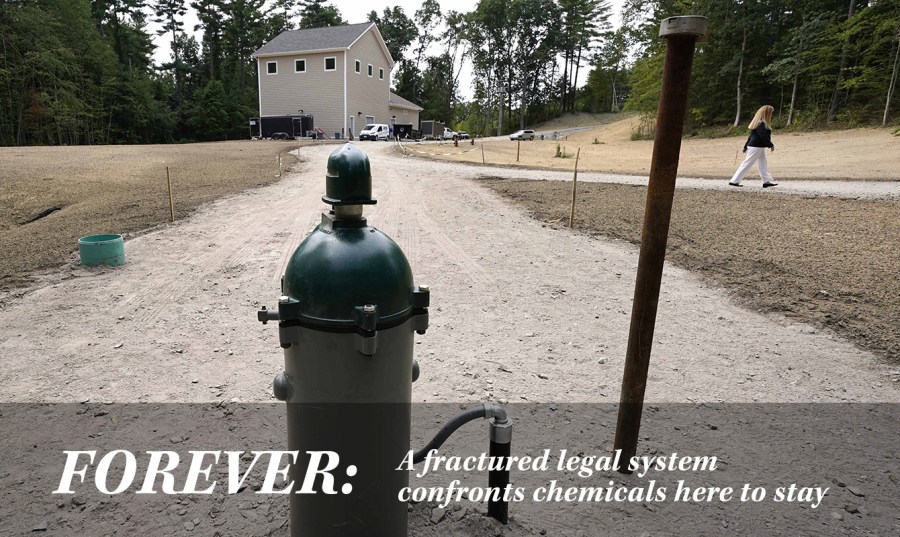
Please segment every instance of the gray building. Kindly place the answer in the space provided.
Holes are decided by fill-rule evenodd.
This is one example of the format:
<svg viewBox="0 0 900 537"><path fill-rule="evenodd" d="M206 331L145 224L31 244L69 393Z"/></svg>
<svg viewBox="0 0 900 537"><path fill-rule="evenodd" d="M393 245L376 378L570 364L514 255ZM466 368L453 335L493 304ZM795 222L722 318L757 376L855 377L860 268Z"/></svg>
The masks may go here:
<svg viewBox="0 0 900 537"><path fill-rule="evenodd" d="M316 127L330 137L346 138L352 132L355 138L366 123L411 124L418 129L419 113L422 108L390 92L390 74L395 64L375 23L368 23L287 31L282 33L253 53L258 67L259 99L259 116L312 115Z"/></svg>

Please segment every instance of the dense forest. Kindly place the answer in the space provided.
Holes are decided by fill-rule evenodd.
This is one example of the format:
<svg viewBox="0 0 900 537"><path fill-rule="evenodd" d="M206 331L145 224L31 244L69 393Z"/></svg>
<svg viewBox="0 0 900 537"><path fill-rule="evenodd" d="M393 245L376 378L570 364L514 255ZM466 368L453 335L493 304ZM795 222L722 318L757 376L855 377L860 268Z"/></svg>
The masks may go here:
<svg viewBox="0 0 900 537"><path fill-rule="evenodd" d="M439 119L478 135L508 132L572 111L609 112L631 109L652 117L657 102L665 44L658 37L659 20L672 15L698 14L709 17L709 38L697 47L688 118L692 128L744 124L760 104L774 104L780 125L797 129L897 124L895 91L900 65L900 0L625 0L620 28L613 28L610 4L602 0L480 0L472 12L443 11L436 0L425 0L413 14L398 7L370 12L397 63L393 75L394 92L426 108L421 117ZM257 113L256 65L250 56L258 47L284 30L345 24L338 2L333 5L322 0L0 0L0 145L155 143L248 138L248 118ZM172 56L159 66L152 62L154 33L169 44ZM470 99L461 99L460 76L464 65L471 65L473 82ZM183 21L188 8L196 11L200 24L188 28Z"/></svg>

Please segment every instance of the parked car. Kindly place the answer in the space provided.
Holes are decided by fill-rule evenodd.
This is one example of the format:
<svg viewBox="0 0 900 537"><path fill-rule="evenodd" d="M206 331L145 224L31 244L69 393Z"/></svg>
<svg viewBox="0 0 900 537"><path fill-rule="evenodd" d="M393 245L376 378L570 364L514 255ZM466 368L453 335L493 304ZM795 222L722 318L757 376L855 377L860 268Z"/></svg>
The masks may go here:
<svg viewBox="0 0 900 537"><path fill-rule="evenodd" d="M442 139L447 140L458 140L458 133L454 132L452 129L445 127L442 135Z"/></svg>
<svg viewBox="0 0 900 537"><path fill-rule="evenodd" d="M465 131L458 131L457 134L460 140L461 139L468 139L470 138L469 134Z"/></svg>
<svg viewBox="0 0 900 537"><path fill-rule="evenodd" d="M360 132L359 137L360 141L369 140L377 141L378 140L388 140L390 135L389 125L385 124L367 124Z"/></svg>
<svg viewBox="0 0 900 537"><path fill-rule="evenodd" d="M529 129L519 130L510 135L510 140L529 140L533 141L535 137L534 131Z"/></svg>

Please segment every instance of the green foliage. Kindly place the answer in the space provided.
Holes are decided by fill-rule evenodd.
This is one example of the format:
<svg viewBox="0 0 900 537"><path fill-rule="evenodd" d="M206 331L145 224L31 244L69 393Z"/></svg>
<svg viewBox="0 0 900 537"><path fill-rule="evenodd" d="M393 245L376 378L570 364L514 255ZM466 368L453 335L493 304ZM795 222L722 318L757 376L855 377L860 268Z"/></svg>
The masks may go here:
<svg viewBox="0 0 900 537"><path fill-rule="evenodd" d="M187 122L191 128L195 139L207 141L223 140L227 138L229 121L229 108L225 91L222 83L217 80L213 80L197 92L193 100L191 107L188 111Z"/></svg>
<svg viewBox="0 0 900 537"><path fill-rule="evenodd" d="M573 155L570 153L566 152L565 148L560 146L559 142L556 147L556 151L554 157L555 158L571 158Z"/></svg>
<svg viewBox="0 0 900 537"><path fill-rule="evenodd" d="M301 19L299 26L301 28L314 28L343 25L347 23L342 18L339 10L335 7L330 5L326 5L326 0L305 0L300 13Z"/></svg>
<svg viewBox="0 0 900 537"><path fill-rule="evenodd" d="M763 103L775 106L777 127L798 132L827 126L896 125L898 70L900 66L900 3L896 0L856 0L853 15L847 14L851 0L624 0L620 29L609 28L610 6L606 0L479 0L473 12L442 11L438 0L424 0L410 19L399 6L368 14L377 24L397 65L392 75L395 93L426 108L420 117L438 119L476 135L496 134L501 121L505 133L575 110L595 112L637 111L641 120L634 138L653 138L666 42L658 37L659 21L673 15L702 14L709 18L709 39L696 48L685 131L691 135L724 136L744 129L752 113ZM0 0L0 145L141 143L246 138L248 117L258 114L257 65L250 55L265 42L286 30L343 24L339 10L325 0ZM150 20L158 22L158 34L171 46L172 56L156 67L151 61ZM470 102L461 102L459 83L463 62L472 62L474 96ZM193 29L183 26L188 5L197 13L198 23Z"/></svg>
<svg viewBox="0 0 900 537"><path fill-rule="evenodd" d="M704 127L735 122L744 126L760 104L772 104L782 125L798 131L825 126L830 101L838 79L840 94L836 124L846 126L880 123L897 105L888 101L894 55L900 45L900 3L895 0L857 1L854 16L847 18L849 0L762 0L758 2L739 2L735 0L656 1L627 0L623 17L635 44L631 49L635 59L628 75L628 98L625 109L651 114L657 109L665 43L656 37L657 21L669 16L696 13L709 18L709 40L698 45L693 66L686 131L709 132ZM606 96L595 87L607 82L608 62L597 62L586 88L593 108ZM634 137L645 138L653 131L644 125ZM841 55L846 48L847 64L839 79Z"/></svg>
<svg viewBox="0 0 900 537"><path fill-rule="evenodd" d="M403 58L403 54L417 37L417 29L415 23L406 15L401 7L397 6L391 8L385 8L381 18L374 10L367 15L370 22L375 22L393 59L397 61Z"/></svg>

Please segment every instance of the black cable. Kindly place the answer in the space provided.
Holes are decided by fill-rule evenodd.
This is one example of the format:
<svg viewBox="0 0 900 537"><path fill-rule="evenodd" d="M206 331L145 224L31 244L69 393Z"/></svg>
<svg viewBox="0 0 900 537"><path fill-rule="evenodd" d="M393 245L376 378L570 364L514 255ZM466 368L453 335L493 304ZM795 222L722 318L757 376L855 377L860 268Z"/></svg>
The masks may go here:
<svg viewBox="0 0 900 537"><path fill-rule="evenodd" d="M486 417L486 410L484 404L471 408L453 418L441 428L432 440L428 442L424 448L414 453L413 459L413 463L416 464L424 460L430 451L440 448L443 443L458 429L463 425L474 420Z"/></svg>

